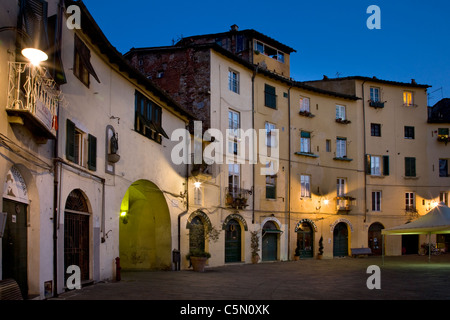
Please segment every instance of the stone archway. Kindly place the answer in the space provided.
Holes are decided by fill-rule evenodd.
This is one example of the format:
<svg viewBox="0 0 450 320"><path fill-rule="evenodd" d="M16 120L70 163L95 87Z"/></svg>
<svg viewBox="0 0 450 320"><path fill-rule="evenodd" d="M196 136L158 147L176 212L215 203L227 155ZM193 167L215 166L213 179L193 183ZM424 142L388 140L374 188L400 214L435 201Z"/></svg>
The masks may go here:
<svg viewBox="0 0 450 320"><path fill-rule="evenodd" d="M161 190L153 183L147 180L137 180L128 189L122 201L120 211L119 234L119 250L122 268L132 270L170 270L171 266L171 225L170 214L165 197Z"/></svg>

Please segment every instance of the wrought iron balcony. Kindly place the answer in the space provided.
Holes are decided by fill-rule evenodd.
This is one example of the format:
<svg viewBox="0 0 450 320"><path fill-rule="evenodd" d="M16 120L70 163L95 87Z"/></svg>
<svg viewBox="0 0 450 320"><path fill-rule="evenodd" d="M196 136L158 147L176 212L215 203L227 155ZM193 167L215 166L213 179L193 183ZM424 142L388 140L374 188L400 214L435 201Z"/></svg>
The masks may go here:
<svg viewBox="0 0 450 320"><path fill-rule="evenodd" d="M248 202L248 197L252 192L253 191L234 187L232 188L226 188L225 193L226 196L225 201L225 205L232 208L237 209L245 209L248 205L247 200Z"/></svg>
<svg viewBox="0 0 450 320"><path fill-rule="evenodd" d="M336 208L337 212L343 214L341 213L348 214L352 209L353 205L353 201L356 200L356 199L350 196L345 195L341 195L341 196L336 197Z"/></svg>
<svg viewBox="0 0 450 320"><path fill-rule="evenodd" d="M56 138L57 124L57 111L58 105L62 98L62 94L57 88L56 84L44 67L36 67L30 64L17 62L9 62L8 98L6 109L11 123L18 123L26 125L37 137L48 139L52 139Z"/></svg>
<svg viewBox="0 0 450 320"><path fill-rule="evenodd" d="M377 101L369 100L369 105L370 107L379 108L384 108L384 102L380 101Z"/></svg>

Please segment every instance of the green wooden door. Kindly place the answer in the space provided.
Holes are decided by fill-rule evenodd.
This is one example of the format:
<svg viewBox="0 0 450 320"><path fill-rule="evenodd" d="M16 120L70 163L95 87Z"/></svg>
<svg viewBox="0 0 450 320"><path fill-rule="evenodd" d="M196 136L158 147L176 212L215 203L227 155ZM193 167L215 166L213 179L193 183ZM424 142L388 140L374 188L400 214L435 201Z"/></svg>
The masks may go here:
<svg viewBox="0 0 450 320"><path fill-rule="evenodd" d="M3 199L3 212L7 212L7 220L4 235L2 241L2 279L12 278L17 282L21 290L23 298L27 298L28 292L27 267L27 205L25 204L5 199Z"/></svg>
<svg viewBox="0 0 450 320"><path fill-rule="evenodd" d="M262 260L265 261L273 261L277 260L277 237L278 239L277 233L271 233L269 232L264 234L262 241Z"/></svg>
<svg viewBox="0 0 450 320"><path fill-rule="evenodd" d="M241 262L241 228L239 224L236 220L230 220L226 226L225 245L225 262Z"/></svg>
<svg viewBox="0 0 450 320"><path fill-rule="evenodd" d="M343 256L347 256L348 254L348 229L346 224L342 222L339 222L335 227L333 233L333 240L334 238L333 247L333 256L338 257Z"/></svg>

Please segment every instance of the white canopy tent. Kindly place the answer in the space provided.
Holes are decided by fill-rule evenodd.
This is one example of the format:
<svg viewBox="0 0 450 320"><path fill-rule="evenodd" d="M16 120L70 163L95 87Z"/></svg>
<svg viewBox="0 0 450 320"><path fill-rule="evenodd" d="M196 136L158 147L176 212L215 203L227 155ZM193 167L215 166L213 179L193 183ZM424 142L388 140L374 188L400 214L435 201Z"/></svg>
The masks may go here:
<svg viewBox="0 0 450 320"><path fill-rule="evenodd" d="M428 234L430 238L431 234L450 234L450 208L442 202L435 207L431 210L425 215L414 221L406 224L387 229L382 229L383 240L383 244L385 235L396 235L419 234ZM430 247L428 251L429 255L429 260L431 252ZM383 262L384 260L384 245L383 247Z"/></svg>

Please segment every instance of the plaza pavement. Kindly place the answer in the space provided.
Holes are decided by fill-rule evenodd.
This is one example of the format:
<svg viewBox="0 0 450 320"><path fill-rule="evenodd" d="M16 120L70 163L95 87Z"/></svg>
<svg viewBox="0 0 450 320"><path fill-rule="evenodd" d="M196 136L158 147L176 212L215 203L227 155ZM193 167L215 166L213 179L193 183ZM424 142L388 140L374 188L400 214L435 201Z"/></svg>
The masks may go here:
<svg viewBox="0 0 450 320"><path fill-rule="evenodd" d="M207 268L204 273L195 272L191 270L173 271L121 272L121 281L101 282L75 290L66 292L51 300L241 300L371 300L375 299L390 300L450 300L450 253L431 257L430 262L427 256L411 255L407 256L385 257L384 262L380 256L357 258L350 257L318 260L310 259L295 261L248 264L235 264ZM380 266L380 289L368 289L367 281L373 272L367 273L367 268L372 265Z"/></svg>

